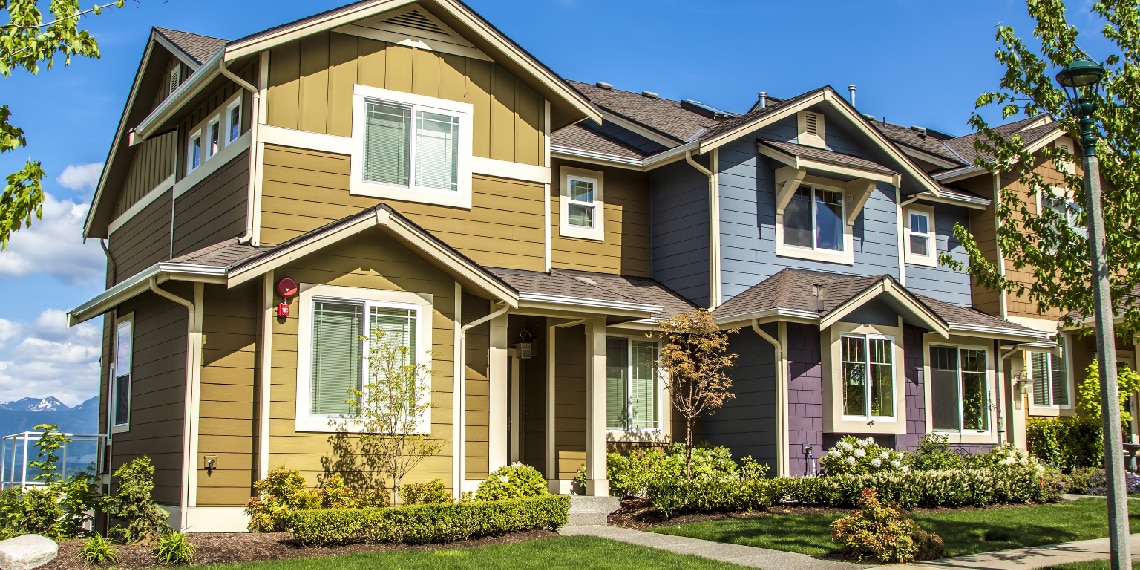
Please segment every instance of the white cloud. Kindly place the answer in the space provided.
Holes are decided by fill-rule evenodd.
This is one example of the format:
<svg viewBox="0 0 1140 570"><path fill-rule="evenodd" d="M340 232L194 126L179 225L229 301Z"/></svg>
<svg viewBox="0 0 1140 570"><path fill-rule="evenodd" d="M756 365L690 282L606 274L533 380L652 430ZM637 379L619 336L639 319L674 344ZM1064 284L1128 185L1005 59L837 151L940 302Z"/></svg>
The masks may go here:
<svg viewBox="0 0 1140 570"><path fill-rule="evenodd" d="M19 334L21 328L19 324L5 319L0 319L0 348L3 348L7 342Z"/></svg>
<svg viewBox="0 0 1140 570"><path fill-rule="evenodd" d="M57 309L46 309L31 324L0 320L0 335L4 335L5 325L11 333L7 340L14 341L5 345L0 342L0 401L11 401L26 397L41 397L54 396L69 405L75 405L97 394L101 337L97 325L88 323L67 329L62 318L64 312Z"/></svg>
<svg viewBox="0 0 1140 570"><path fill-rule="evenodd" d="M60 175L56 178L57 183L66 188L75 191L93 191L97 184L103 167L102 163L91 163L87 164L76 164L68 165Z"/></svg>
<svg viewBox="0 0 1140 570"><path fill-rule="evenodd" d="M102 285L105 267L105 256L96 240L82 242L82 229L88 207L86 203L79 203L69 200L58 200L50 194L45 194L42 220L34 220L31 226L13 233L7 249L0 252L0 276L22 277L40 274L49 275L69 284Z"/></svg>

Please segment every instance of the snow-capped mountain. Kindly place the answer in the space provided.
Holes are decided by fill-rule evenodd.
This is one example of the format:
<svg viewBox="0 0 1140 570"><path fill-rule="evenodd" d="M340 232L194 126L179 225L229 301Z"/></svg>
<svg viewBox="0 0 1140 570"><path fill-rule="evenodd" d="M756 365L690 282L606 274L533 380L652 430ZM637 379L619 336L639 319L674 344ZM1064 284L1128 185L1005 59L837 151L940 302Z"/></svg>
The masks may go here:
<svg viewBox="0 0 1140 570"><path fill-rule="evenodd" d="M13 402L0 402L0 410L11 411L38 412L63 411L70 408L52 395L45 398L38 398L26 397Z"/></svg>
<svg viewBox="0 0 1140 570"><path fill-rule="evenodd" d="M25 431L32 431L37 424L56 424L63 432L81 434L94 434L97 429L99 408L97 396L73 407L68 406L53 396L43 398L28 397L12 402L0 403L0 437Z"/></svg>

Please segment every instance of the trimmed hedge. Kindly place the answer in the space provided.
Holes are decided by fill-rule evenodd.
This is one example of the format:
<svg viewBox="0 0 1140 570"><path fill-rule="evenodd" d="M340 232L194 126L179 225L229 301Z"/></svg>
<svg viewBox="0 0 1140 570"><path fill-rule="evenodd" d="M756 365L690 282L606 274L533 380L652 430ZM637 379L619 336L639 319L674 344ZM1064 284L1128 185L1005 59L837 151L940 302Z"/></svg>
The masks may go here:
<svg viewBox="0 0 1140 570"><path fill-rule="evenodd" d="M440 504L354 509L322 509L298 511L292 520L293 536L302 545L321 546L357 543L403 543L410 544L443 543L534 529L556 529L566 524L570 500L569 496L551 495L542 497L529 497L498 501L479 501L451 504Z"/></svg>
<svg viewBox="0 0 1140 570"><path fill-rule="evenodd" d="M791 500L806 504L831 507L848 508L858 505L864 488L873 488L881 500L899 503L902 508L980 506L1003 503L1049 502L1059 499L1062 491L1059 479L1054 473L1040 470L1033 466L1011 465L990 469L964 469L940 471L913 471L909 473L853 474L813 477L741 480L733 478L697 480L671 479L650 481L647 495L655 507L666 517L682 512L735 511L763 509L778 501Z"/></svg>
<svg viewBox="0 0 1140 570"><path fill-rule="evenodd" d="M1100 419L1075 417L1063 418L1030 418L1027 427L1027 445L1029 453L1048 464L1061 469L1073 469L1101 467L1103 459L1103 434Z"/></svg>

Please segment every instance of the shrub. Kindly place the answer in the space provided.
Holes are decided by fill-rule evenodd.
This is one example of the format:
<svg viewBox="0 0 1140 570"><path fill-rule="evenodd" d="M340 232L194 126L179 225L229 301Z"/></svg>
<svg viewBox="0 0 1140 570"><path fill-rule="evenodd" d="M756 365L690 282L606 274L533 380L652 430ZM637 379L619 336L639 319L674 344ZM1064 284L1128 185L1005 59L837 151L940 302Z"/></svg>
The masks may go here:
<svg viewBox="0 0 1140 570"><path fill-rule="evenodd" d="M446 486L443 480L436 478L429 482L423 483L412 483L403 485L402 492L403 504L408 505L431 504L441 504L452 503L454 500L451 494L447 491Z"/></svg>
<svg viewBox="0 0 1140 570"><path fill-rule="evenodd" d="M326 509L299 511L293 516L293 536L302 545L319 546L357 543L406 543L410 544L443 543L534 529L556 529L566 524L569 507L569 496L549 495L539 497L528 497L497 501L479 501L444 504L400 506L387 508L342 509Z"/></svg>
<svg viewBox="0 0 1140 570"><path fill-rule="evenodd" d="M1092 476L1099 472L1103 473L1103 469L1091 468L1077 468L1062 477L1063 483L1063 490L1065 493L1080 494L1089 494L1088 491L1092 484Z"/></svg>
<svg viewBox="0 0 1140 570"><path fill-rule="evenodd" d="M511 465L501 467L490 473L485 481L476 490L475 501L497 501L523 497L530 497L541 496L549 494L547 482L541 473L533 467L519 463L515 463Z"/></svg>
<svg viewBox="0 0 1140 570"><path fill-rule="evenodd" d="M81 559L89 564L98 565L109 563L113 563L117 561L117 557L110 541L97 534L95 534L86 540L80 554Z"/></svg>
<svg viewBox="0 0 1140 570"><path fill-rule="evenodd" d="M1085 489L1084 494L1103 496L1107 495L1107 479L1105 470L1099 469L1094 471L1089 475ZM1140 493L1140 476L1129 472L1125 472L1125 484L1127 493L1130 494Z"/></svg>
<svg viewBox="0 0 1140 570"><path fill-rule="evenodd" d="M831 523L832 540L840 545L845 555L860 562L869 560L884 563L902 563L941 557L944 551L944 544L940 537L923 529L895 507L880 503L873 489L864 489L861 493L860 510Z"/></svg>
<svg viewBox="0 0 1140 570"><path fill-rule="evenodd" d="M49 424L41 424L34 428L43 432L35 444L38 459L29 462L29 467L38 474L33 479L44 482L44 486L25 489L13 489L0 491L0 540L28 533L40 534L58 541L87 535L85 527L91 521L97 498L93 475L87 472L76 473L69 477L58 471L59 458L57 454L70 440L58 431L57 426Z"/></svg>
<svg viewBox="0 0 1140 570"><path fill-rule="evenodd" d="M279 532L287 530L294 511L321 508L321 495L314 489L308 488L306 481L298 470L281 467L271 470L265 479L257 481L254 485L257 495L249 500L245 506L245 513L250 516L249 530L253 532ZM338 507L343 507L347 501L341 492L339 485L332 481L332 491L329 495L332 501L336 502Z"/></svg>
<svg viewBox="0 0 1140 570"><path fill-rule="evenodd" d="M626 456L610 452L607 456L607 474L611 494L617 496L645 496L650 481L684 478L685 468L684 446L680 444L673 444L663 448L637 449ZM691 476L694 480L717 479L727 476L737 476L738 468L727 447L695 447L692 451Z"/></svg>
<svg viewBox="0 0 1140 570"><path fill-rule="evenodd" d="M950 448L948 436L943 434L927 434L921 441L919 446L905 455L905 462L911 469L921 471L959 469L964 468L965 461L962 454L954 451Z"/></svg>
<svg viewBox="0 0 1140 570"><path fill-rule="evenodd" d="M710 512L760 510L767 507L780 498L782 487L774 482L782 480L768 479L756 479L742 480L736 477L727 477L720 479L699 479L689 480L682 477L656 479L650 481L647 488L647 495L658 511L667 518L681 512ZM782 481L795 481L790 478Z"/></svg>
<svg viewBox="0 0 1140 570"><path fill-rule="evenodd" d="M123 465L114 472L113 476L117 482L116 492L102 501L103 511L117 522L108 530L108 535L114 539L124 543L149 542L169 532L170 528L166 522L168 516L167 512L157 505L152 497L154 468L149 458L144 455Z"/></svg>
<svg viewBox="0 0 1140 570"><path fill-rule="evenodd" d="M872 437L861 439L853 436L845 436L820 459L821 464L825 467L828 475L873 473L883 471L906 471L910 468L903 463L903 455L899 452L884 448L875 443Z"/></svg>
<svg viewBox="0 0 1140 570"><path fill-rule="evenodd" d="M1045 463L1061 469L1072 469L1096 467L1101 465L1103 457L1103 430L1099 419L1084 417L1066 417L1064 418L1030 418L1027 427L1027 446L1030 453Z"/></svg>
<svg viewBox="0 0 1140 570"><path fill-rule="evenodd" d="M161 564L176 565L186 565L191 564L194 552L194 548L187 538L186 535L180 532L171 532L161 537L154 551L154 556L156 561Z"/></svg>

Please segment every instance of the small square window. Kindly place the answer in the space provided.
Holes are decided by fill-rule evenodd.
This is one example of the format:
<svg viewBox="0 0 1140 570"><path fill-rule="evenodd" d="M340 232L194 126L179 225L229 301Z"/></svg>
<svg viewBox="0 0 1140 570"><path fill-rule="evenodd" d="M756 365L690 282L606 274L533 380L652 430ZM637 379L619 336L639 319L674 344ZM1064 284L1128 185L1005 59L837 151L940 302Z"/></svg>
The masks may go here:
<svg viewBox="0 0 1140 570"><path fill-rule="evenodd" d="M202 164L202 133L200 130L195 132L190 136L188 144L187 167L187 172L190 173L197 169Z"/></svg>
<svg viewBox="0 0 1140 570"><path fill-rule="evenodd" d="M227 119L227 144L231 143L239 138L241 126L241 99L240 97L228 107L226 115Z"/></svg>

